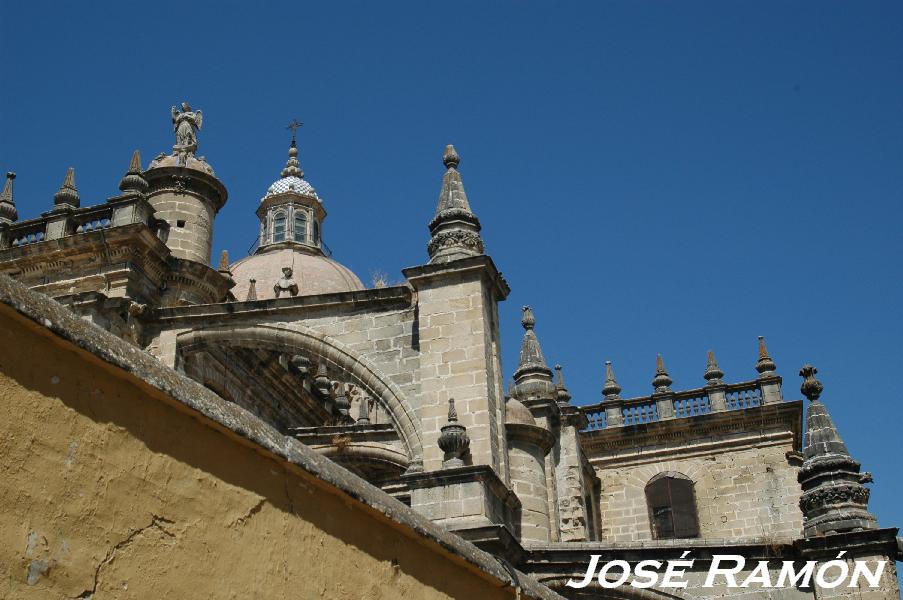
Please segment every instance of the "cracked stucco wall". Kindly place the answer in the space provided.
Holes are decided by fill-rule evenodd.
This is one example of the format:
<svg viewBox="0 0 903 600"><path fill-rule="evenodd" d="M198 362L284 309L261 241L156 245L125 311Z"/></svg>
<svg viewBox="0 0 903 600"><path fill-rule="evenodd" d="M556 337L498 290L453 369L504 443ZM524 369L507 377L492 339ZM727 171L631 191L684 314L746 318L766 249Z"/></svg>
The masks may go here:
<svg viewBox="0 0 903 600"><path fill-rule="evenodd" d="M301 600L317 598L513 598L515 594L453 554L348 497L303 470L238 441L234 434L192 413L155 388L56 337L38 325L0 307L0 598L95 598L289 598Z"/></svg>

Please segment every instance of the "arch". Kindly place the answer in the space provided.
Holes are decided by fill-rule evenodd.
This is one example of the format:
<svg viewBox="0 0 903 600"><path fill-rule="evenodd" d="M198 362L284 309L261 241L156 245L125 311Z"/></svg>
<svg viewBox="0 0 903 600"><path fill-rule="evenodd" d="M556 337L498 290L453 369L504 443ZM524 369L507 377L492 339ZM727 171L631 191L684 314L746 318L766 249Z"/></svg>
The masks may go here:
<svg viewBox="0 0 903 600"><path fill-rule="evenodd" d="M332 365L360 387L369 390L372 395L388 412L408 455L409 471L419 471L422 467L423 447L421 434L415 413L399 387L385 376L365 357L332 338L295 323L290 327L282 325L259 325L243 327L219 327L191 330L178 334L176 338L176 350L183 355L195 349L210 345L258 348L284 353L301 352Z"/></svg>
<svg viewBox="0 0 903 600"><path fill-rule="evenodd" d="M644 489L647 505L652 536L655 539L675 539L700 537L698 512L693 481L682 473L674 471L665 471L653 476L646 485Z"/></svg>

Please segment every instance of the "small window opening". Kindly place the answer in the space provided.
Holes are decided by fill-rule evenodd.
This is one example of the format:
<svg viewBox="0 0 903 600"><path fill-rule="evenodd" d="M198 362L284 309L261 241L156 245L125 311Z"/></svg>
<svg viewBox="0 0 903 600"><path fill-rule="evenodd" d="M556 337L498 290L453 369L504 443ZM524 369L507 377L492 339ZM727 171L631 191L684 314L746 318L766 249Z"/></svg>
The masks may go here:
<svg viewBox="0 0 903 600"><path fill-rule="evenodd" d="M186 224L186 221L184 220L177 220L177 227L182 228L184 228Z"/></svg>
<svg viewBox="0 0 903 600"><path fill-rule="evenodd" d="M684 476L657 476L647 485L645 490L653 538L658 539L692 538L699 537L699 531L695 495L692 482Z"/></svg>
<svg viewBox="0 0 903 600"><path fill-rule="evenodd" d="M294 222L294 240L298 242L306 242L307 238L307 218L306 214L302 212L295 213Z"/></svg>
<svg viewBox="0 0 903 600"><path fill-rule="evenodd" d="M279 213L274 217L273 226L273 242L281 242L285 240L286 218L283 213Z"/></svg>

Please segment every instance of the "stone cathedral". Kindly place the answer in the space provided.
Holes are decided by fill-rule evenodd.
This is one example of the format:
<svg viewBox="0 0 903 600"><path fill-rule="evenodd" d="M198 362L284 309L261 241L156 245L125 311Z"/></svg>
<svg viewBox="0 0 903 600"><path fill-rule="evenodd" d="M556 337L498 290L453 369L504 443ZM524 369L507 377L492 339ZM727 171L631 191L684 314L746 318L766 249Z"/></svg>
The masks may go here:
<svg viewBox="0 0 903 600"><path fill-rule="evenodd" d="M729 381L711 351L697 389L674 389L664 361L659 355L648 396L623 398L612 363L605 363L601 397L590 404L572 402L559 365L550 365L542 347L542 316L523 306L520 360L511 373L500 364L500 327L498 308L510 289L482 242L478 198L468 199L454 146L445 147L436 209L423 258L413 256L403 284L368 287L325 246L328 190L316 190L302 169L294 133L284 167L259 200L257 240L251 254L238 260L211 256L214 219L229 197L226 187L197 147L203 114L185 103L171 111L176 144L144 164L136 150L112 198L82 200L71 168L41 217L20 221L16 206L43 202L27 196L29 184L8 173L0 200L0 272L58 303L326 457L437 524L568 598L709 598L742 593L751 598L899 598L895 561L903 558L903 543L895 528L881 527L868 509L870 475L848 451L829 412L831 393L824 393L812 365L798 367L805 403L787 390L762 337L749 363L759 375L746 381ZM714 554L742 555L750 561L831 561L845 550L844 560L887 561L879 587L821 589L813 583L768 590L702 587L702 579ZM686 589L566 587L585 572L590 555L630 562L676 559L687 550L696 560Z"/></svg>

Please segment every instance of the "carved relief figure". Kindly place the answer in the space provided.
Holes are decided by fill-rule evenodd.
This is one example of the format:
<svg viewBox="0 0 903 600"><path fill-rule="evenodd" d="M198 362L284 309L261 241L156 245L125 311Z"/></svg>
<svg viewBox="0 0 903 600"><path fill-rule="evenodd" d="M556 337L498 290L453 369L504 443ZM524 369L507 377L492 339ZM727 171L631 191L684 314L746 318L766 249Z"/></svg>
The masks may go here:
<svg viewBox="0 0 903 600"><path fill-rule="evenodd" d="M171 113L174 130L176 134L176 144L173 148L175 154L182 154L193 155L197 149L198 144L197 137L197 131L202 127L202 112L199 110L193 112L188 102L181 102L181 112L174 105L171 109Z"/></svg>

